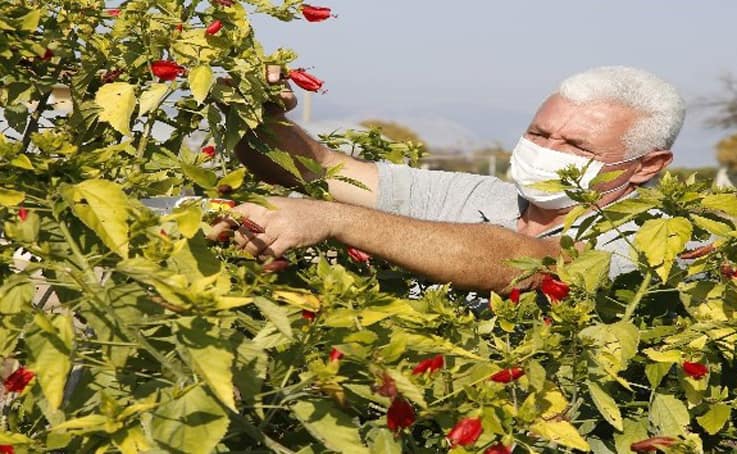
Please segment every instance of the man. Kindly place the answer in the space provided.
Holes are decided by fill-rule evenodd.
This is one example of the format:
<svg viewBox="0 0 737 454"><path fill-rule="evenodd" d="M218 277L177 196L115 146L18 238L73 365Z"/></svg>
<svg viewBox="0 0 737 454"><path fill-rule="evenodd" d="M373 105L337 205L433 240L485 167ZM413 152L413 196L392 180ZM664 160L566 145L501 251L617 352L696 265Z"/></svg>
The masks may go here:
<svg viewBox="0 0 737 454"><path fill-rule="evenodd" d="M261 137L271 145L295 155L309 156L325 167L343 164L343 175L363 182L369 190L332 180L328 187L336 202L286 198L270 198L273 209L246 203L234 209L264 228L265 233L255 234L243 228L235 230L233 240L252 254L263 259L332 238L382 258L436 282L451 282L459 288L505 292L519 271L505 264L507 258L556 256L560 253L558 234L562 220L575 203L563 193L549 194L529 188L532 183L556 178L556 170L571 164L588 168L584 183L590 182L600 171L623 171L616 179L594 188L602 193L601 207L632 195L636 188L652 179L672 161L671 147L683 123L686 105L673 86L644 71L625 67L599 67L570 77L542 104L513 152L511 173L515 184L503 182L496 177L415 169L406 166L361 161L326 148L284 117L284 111L270 111L268 126L270 133ZM242 162L267 181L290 185L293 181L287 173L243 142L235 150ZM625 241L599 240L601 247L614 251L613 273L633 269ZM293 94L286 88L283 97L287 110L296 104ZM215 224L212 236L235 226L225 221ZM279 81L278 71L269 69L269 81ZM535 285L535 278L525 284Z"/></svg>

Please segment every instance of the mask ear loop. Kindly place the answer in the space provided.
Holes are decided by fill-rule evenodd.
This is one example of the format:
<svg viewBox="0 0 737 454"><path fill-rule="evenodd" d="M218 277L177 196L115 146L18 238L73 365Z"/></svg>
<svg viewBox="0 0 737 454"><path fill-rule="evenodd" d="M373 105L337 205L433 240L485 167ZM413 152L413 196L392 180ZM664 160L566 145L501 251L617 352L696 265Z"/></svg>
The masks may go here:
<svg viewBox="0 0 737 454"><path fill-rule="evenodd" d="M612 163L604 163L603 167L619 165L638 160L642 158L650 152L650 151L618 162ZM621 189L625 187L630 183L628 181L614 188L598 193L601 195L605 195L616 191ZM656 149L651 151L657 151Z"/></svg>

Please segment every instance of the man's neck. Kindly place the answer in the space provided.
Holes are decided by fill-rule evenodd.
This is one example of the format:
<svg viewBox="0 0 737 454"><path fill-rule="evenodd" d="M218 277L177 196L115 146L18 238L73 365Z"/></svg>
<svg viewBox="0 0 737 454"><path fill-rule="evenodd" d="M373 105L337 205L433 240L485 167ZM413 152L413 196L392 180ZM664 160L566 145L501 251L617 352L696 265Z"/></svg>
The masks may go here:
<svg viewBox="0 0 737 454"><path fill-rule="evenodd" d="M567 214L573 207L561 210L551 210L543 209L532 204L529 204L517 222L517 232L533 237L535 237L549 230L562 224ZM598 204L599 207L604 207L618 200L627 196L635 190L635 186L629 186L620 191L602 196Z"/></svg>

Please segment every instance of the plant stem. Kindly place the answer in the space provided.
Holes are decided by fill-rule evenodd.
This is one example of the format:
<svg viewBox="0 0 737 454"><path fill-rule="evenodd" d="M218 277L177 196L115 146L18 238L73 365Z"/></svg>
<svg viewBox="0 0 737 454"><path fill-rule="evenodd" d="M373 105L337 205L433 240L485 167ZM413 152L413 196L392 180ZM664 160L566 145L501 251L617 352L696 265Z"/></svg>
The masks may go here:
<svg viewBox="0 0 737 454"><path fill-rule="evenodd" d="M648 292L648 287L650 286L652 279L652 270L648 270L645 275L641 284L636 294L632 300L628 303L623 316L621 320L629 321L634 313L634 312L642 299Z"/></svg>

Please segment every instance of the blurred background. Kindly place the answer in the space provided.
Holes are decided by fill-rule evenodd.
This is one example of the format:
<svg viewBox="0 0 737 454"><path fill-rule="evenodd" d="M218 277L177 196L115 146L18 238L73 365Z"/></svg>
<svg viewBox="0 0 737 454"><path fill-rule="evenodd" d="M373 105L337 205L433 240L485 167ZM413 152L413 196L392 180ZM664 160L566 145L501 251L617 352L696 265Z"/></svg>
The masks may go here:
<svg viewBox="0 0 737 454"><path fill-rule="evenodd" d="M327 93L312 95L291 115L313 134L377 124L389 138L414 138L425 143L430 153L424 162L425 167L505 174L509 153L541 102L567 75L599 65L629 65L646 69L675 84L690 105L686 122L674 149L674 167L685 173L696 170L705 178L714 178L719 166L731 169L732 178L737 168L737 46L734 39L734 21L737 16L737 3L733 0L622 0L616 1L590 0L442 1L431 0L322 0L314 5L331 7L338 18L319 23L278 24L259 16L253 16L253 27L268 52L282 46L293 48L301 55L295 66L305 67L326 82Z"/></svg>

